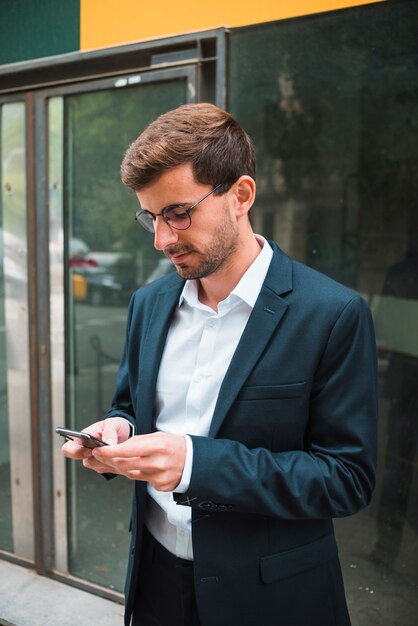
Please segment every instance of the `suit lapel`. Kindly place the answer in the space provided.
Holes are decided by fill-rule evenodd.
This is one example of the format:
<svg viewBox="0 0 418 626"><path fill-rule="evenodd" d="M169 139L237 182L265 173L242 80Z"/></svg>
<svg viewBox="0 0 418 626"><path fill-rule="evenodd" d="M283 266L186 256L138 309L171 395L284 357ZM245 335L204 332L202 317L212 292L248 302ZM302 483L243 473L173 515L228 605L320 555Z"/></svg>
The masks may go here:
<svg viewBox="0 0 418 626"><path fill-rule="evenodd" d="M259 295L230 364L221 387L208 436L215 437L226 415L246 380L265 349L267 344L280 322L288 307L287 302L280 296L292 290L292 263L289 257L282 253L275 244L271 244L274 252L269 270Z"/></svg>

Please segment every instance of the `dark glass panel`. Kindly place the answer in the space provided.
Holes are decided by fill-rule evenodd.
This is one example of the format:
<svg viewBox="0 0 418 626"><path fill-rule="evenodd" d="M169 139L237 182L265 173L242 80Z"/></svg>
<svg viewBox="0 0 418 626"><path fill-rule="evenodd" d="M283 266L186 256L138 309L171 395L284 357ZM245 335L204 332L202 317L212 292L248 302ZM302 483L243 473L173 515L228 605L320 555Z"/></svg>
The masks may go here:
<svg viewBox="0 0 418 626"><path fill-rule="evenodd" d="M417 482L418 406L418 50L418 10L415 2L378 3L377 5L233 31L230 37L229 62L229 108L254 139L258 160L258 192L256 205L252 210L255 230L277 241L290 255L359 291L369 302L375 319L379 356L380 383L380 445L377 488L371 505L362 513L336 523L353 626L413 626L418 612L418 513Z"/></svg>

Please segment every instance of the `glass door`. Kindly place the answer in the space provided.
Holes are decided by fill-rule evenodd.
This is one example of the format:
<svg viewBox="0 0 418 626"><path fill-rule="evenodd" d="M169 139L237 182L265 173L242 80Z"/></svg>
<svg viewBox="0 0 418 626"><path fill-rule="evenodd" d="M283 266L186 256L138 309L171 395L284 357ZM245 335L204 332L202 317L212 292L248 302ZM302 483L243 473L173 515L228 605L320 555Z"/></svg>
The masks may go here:
<svg viewBox="0 0 418 626"><path fill-rule="evenodd" d="M48 94L48 183L50 226L51 345L53 397L53 425L80 429L100 419L109 406L124 340L127 305L134 290L166 270L150 239L135 224L136 197L121 183L119 171L124 152L141 130L160 114L192 99L195 92L195 69L186 67L177 70L152 72L73 88L63 95ZM54 444L55 547L56 565L58 570L118 592L122 591L127 559L132 483L122 478L108 482L74 462L66 462L66 472L59 452L60 441Z"/></svg>

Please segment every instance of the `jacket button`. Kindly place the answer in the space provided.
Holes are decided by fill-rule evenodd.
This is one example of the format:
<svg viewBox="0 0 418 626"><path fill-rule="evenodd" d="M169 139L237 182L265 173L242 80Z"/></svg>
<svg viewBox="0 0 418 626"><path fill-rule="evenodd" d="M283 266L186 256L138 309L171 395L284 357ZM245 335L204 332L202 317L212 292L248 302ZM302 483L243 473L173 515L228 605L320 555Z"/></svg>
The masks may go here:
<svg viewBox="0 0 418 626"><path fill-rule="evenodd" d="M209 577L205 577L200 579L200 582L205 583L218 583L219 581L219 580L218 576L211 576Z"/></svg>
<svg viewBox="0 0 418 626"><path fill-rule="evenodd" d="M198 507L201 509L206 510L211 510L215 508L216 508L216 506L213 502L209 501L204 501L200 503L199 503Z"/></svg>

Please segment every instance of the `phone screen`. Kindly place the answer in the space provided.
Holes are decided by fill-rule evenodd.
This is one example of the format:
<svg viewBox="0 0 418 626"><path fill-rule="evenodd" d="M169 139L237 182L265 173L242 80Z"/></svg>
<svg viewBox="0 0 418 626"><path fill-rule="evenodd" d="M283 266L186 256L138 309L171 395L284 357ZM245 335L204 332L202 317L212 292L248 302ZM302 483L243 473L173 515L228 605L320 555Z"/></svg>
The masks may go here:
<svg viewBox="0 0 418 626"><path fill-rule="evenodd" d="M55 429L58 434L66 439L71 440L78 439L81 445L93 449L93 448L108 445L107 443L85 432L68 429L59 427Z"/></svg>

